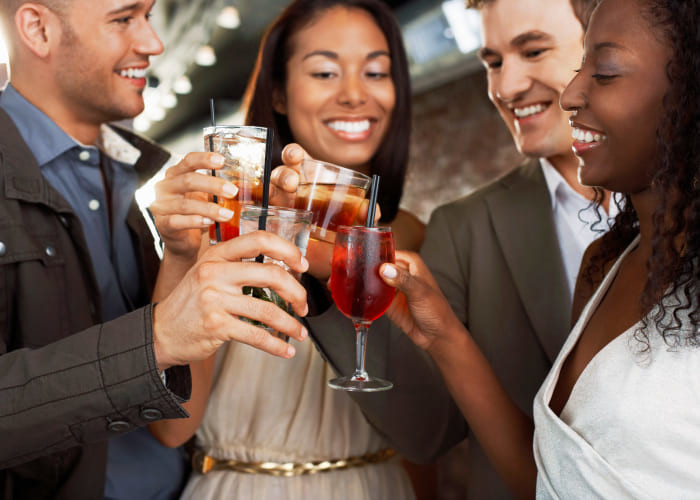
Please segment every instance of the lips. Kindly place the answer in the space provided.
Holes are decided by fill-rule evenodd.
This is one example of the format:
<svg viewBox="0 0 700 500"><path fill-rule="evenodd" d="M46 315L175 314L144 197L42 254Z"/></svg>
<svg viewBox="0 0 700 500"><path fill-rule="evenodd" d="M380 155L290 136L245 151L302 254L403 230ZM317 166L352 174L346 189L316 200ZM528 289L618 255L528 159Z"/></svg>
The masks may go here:
<svg viewBox="0 0 700 500"><path fill-rule="evenodd" d="M572 147L575 154L579 155L596 148L603 144L607 139L606 135L599 131L578 125L572 123L572 136L574 140Z"/></svg>
<svg viewBox="0 0 700 500"><path fill-rule="evenodd" d="M550 106L544 103L539 103L526 106L521 106L512 108L513 113L518 120L525 119L543 112Z"/></svg>
<svg viewBox="0 0 700 500"><path fill-rule="evenodd" d="M345 119L336 119L325 121L326 126L338 135L347 140L361 140L366 138L370 135L374 121L374 120L366 118L353 120Z"/></svg>
<svg viewBox="0 0 700 500"><path fill-rule="evenodd" d="M146 85L146 67L128 67L115 70L115 73L119 76L129 81L134 85L142 87Z"/></svg>

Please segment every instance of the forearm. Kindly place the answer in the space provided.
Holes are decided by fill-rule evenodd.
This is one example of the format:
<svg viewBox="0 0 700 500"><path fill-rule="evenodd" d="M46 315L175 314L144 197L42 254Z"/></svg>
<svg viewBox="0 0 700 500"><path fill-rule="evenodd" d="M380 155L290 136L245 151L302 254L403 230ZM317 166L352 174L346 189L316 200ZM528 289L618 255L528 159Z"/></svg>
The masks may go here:
<svg viewBox="0 0 700 500"><path fill-rule="evenodd" d="M468 422L471 434L476 437L492 463L513 493L520 498L533 498L535 494L536 470L532 449L534 427L530 418L518 408L505 391L487 360L471 337L461 325L455 325L449 328L462 331L445 337L450 341L437 343L430 353L440 370L450 392Z"/></svg>
<svg viewBox="0 0 700 500"><path fill-rule="evenodd" d="M210 393L215 359L215 355L204 361L189 364L192 378L192 394L190 400L182 406L189 414L189 418L162 420L149 425L149 430L163 445L174 448L187 442L195 433L202 421Z"/></svg>
<svg viewBox="0 0 700 500"><path fill-rule="evenodd" d="M150 335L151 312L149 307L135 311L116 320L90 328L38 349L21 349L0 355L0 435L3 444L0 448L0 467L7 467L25 462L37 457L86 443L104 440L152 422L154 418L174 418L186 415L180 405L189 395L189 374L182 370L187 380L176 377L179 394L174 394L164 387L157 373Z"/></svg>

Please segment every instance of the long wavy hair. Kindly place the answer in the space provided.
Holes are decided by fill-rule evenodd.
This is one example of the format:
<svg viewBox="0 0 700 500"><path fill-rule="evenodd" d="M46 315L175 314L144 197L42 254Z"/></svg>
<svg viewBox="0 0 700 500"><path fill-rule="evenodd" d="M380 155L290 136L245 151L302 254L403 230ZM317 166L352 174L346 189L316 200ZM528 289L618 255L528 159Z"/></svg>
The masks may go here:
<svg viewBox="0 0 700 500"><path fill-rule="evenodd" d="M649 350L648 325L654 324L669 347L700 344L700 152L700 39L700 0L638 0L649 27L672 48L673 55L665 70L671 86L664 97L664 116L657 130L657 155L651 185L660 202L653 216L652 255L647 263L648 277L642 296L642 311L650 311L634 334ZM593 285L601 280L605 270L624 250L639 233L639 221L627 194L611 230L602 236L599 249L582 272L582 277ZM687 313L694 328L690 331L682 330L681 315Z"/></svg>
<svg viewBox="0 0 700 500"><path fill-rule="evenodd" d="M391 57L391 74L395 90L395 103L390 126L382 143L370 162L370 174L380 174L382 179L379 201L383 220L390 222L395 218L402 194L408 159L411 124L411 93L407 58L399 25L388 6L380 0L294 0L268 28L261 43L255 68L244 97L244 104L247 108L246 123L275 129L273 160L279 165L283 146L295 141L286 116L278 113L273 108L273 95L275 91L284 93L287 78L286 69L293 50L292 39L295 33L307 26L329 9L340 6L345 8L365 10L373 17L387 40Z"/></svg>

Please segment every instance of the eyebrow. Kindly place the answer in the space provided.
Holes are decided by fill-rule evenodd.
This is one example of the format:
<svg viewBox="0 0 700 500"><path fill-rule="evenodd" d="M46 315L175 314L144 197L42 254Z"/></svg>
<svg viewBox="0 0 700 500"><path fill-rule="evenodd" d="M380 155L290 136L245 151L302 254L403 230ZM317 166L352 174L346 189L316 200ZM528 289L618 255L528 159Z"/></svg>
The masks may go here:
<svg viewBox="0 0 700 500"><path fill-rule="evenodd" d="M551 42L554 38L547 33L536 30L532 30L521 34L517 36L510 41L511 46L518 48L530 42L537 41L542 41ZM498 52L487 47L482 47L477 52L477 57L483 60L484 59L490 56L494 56L498 55Z"/></svg>
<svg viewBox="0 0 700 500"><path fill-rule="evenodd" d="M604 49L617 49L626 51L630 49L620 44L613 42L599 42L594 45L593 49L594 53Z"/></svg>
<svg viewBox="0 0 700 500"><path fill-rule="evenodd" d="M137 1L132 3L119 7L111 11L109 11L107 15L110 16L130 11L140 8L144 6L146 2L142 1ZM155 3L155 0L151 1L151 9Z"/></svg>
<svg viewBox="0 0 700 500"><path fill-rule="evenodd" d="M336 52L324 50L317 50L309 53L304 56L302 60L305 60L311 57L316 56L323 56L328 58L338 60L339 56ZM383 56L390 57L389 51L382 50L378 50L369 53L366 57L366 60L370 60L379 57Z"/></svg>

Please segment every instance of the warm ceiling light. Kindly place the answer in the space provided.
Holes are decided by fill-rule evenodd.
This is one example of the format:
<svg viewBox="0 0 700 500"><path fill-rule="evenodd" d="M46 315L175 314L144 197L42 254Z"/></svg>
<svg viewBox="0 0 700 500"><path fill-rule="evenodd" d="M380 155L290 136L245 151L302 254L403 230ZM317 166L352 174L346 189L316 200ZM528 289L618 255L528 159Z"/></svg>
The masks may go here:
<svg viewBox="0 0 700 500"><path fill-rule="evenodd" d="M145 114L148 119L153 122L157 122L163 120L166 115L166 111L161 107L157 105L152 105L150 106L146 106L145 110Z"/></svg>
<svg viewBox="0 0 700 500"><path fill-rule="evenodd" d="M198 65L203 66L213 66L217 62L215 51L211 46L207 45L203 45L198 49L195 57L195 61Z"/></svg>
<svg viewBox="0 0 700 500"><path fill-rule="evenodd" d="M451 35L454 39L461 53L469 53L477 49L481 44L481 24L479 11L474 9L465 9L463 0L447 0L442 3L442 9L451 30Z"/></svg>
<svg viewBox="0 0 700 500"><path fill-rule="evenodd" d="M238 10L232 6L227 6L222 9L217 18L217 24L221 27L227 29L237 29L240 25L240 18Z"/></svg>
<svg viewBox="0 0 700 500"><path fill-rule="evenodd" d="M173 89L177 94L184 95L189 94L192 90L192 85L190 80L187 75L181 75L174 80L173 85Z"/></svg>

